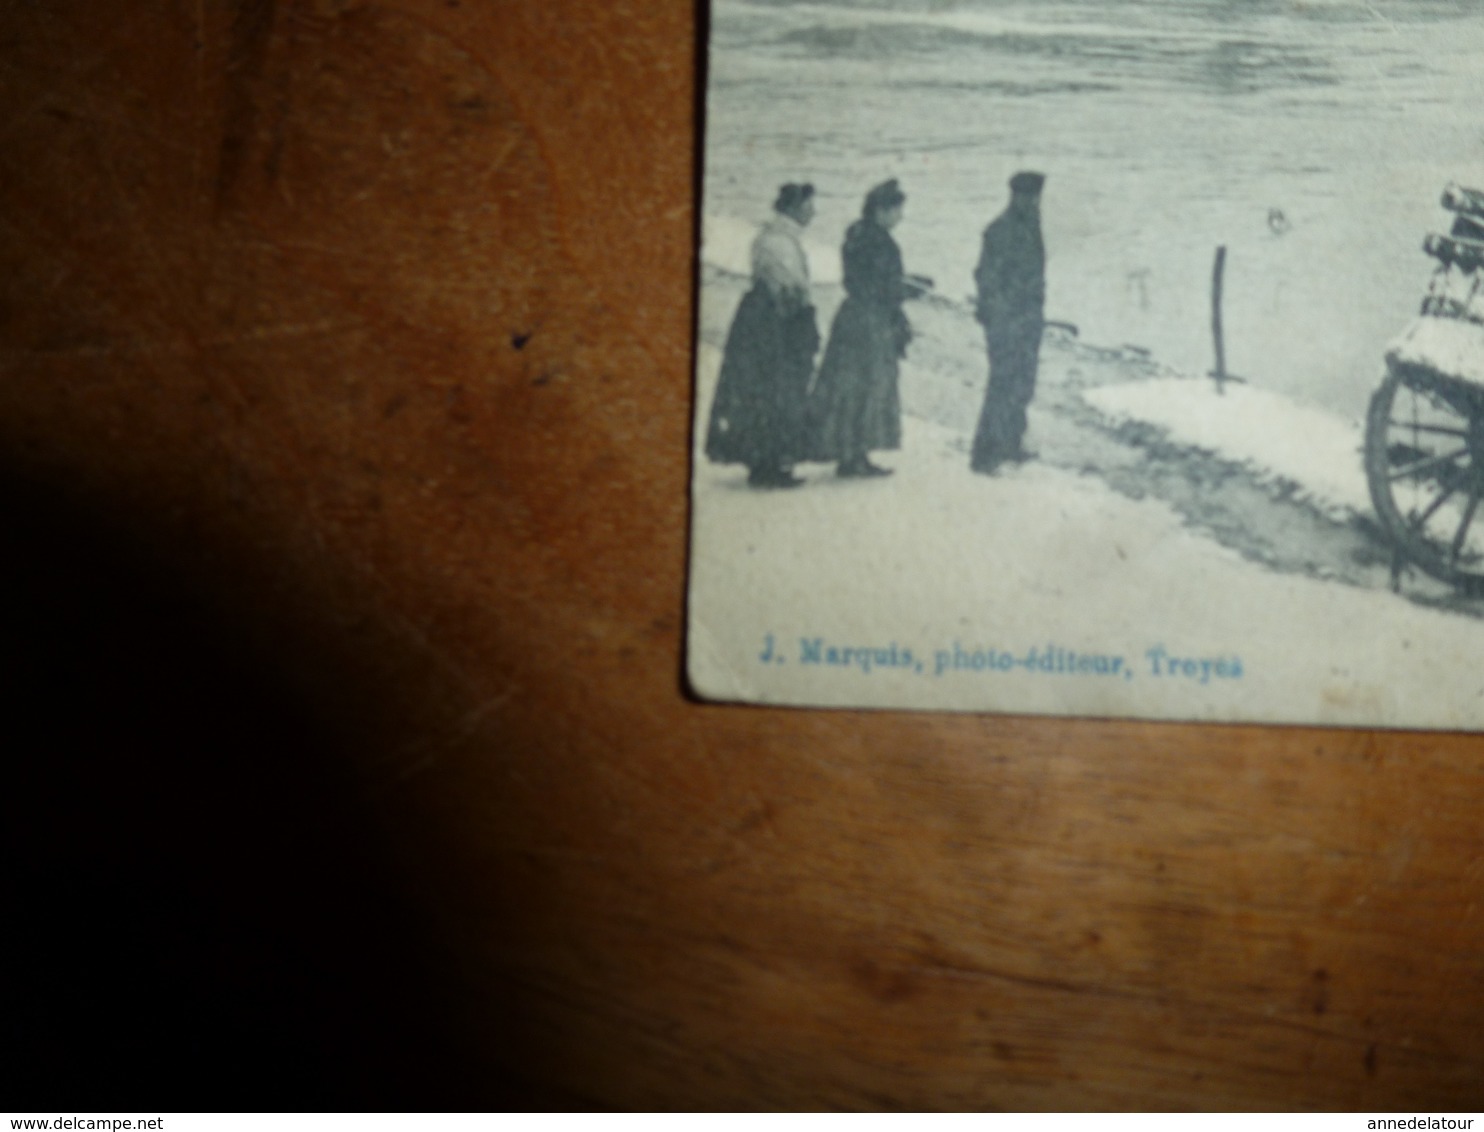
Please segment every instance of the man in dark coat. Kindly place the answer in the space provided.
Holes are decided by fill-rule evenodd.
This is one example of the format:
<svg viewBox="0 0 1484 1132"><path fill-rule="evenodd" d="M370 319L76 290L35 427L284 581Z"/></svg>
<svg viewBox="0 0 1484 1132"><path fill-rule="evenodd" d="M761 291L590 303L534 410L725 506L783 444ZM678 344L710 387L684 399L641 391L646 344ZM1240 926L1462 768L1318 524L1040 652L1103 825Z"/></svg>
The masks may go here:
<svg viewBox="0 0 1484 1132"><path fill-rule="evenodd" d="M1005 461L1022 461L1031 457L1022 444L1027 423L1026 410L1034 395L1039 350L1044 324L1045 256L1040 224L1040 197L1045 176L1032 172L1020 172L1010 179L1011 199L1007 209L984 230L980 260L974 274L977 287L976 316L985 329L990 372L985 399L972 447L971 466L974 471L991 475Z"/></svg>
<svg viewBox="0 0 1484 1132"><path fill-rule="evenodd" d="M877 185L866 195L861 218L848 228L842 249L843 280L846 296L835 317L810 402L814 459L837 462L837 475L844 477L883 476L892 472L869 461L870 450L900 448L899 359L904 355L912 333L902 307L908 291L900 249L889 233L902 219L905 196L895 179Z"/></svg>
<svg viewBox="0 0 1484 1132"><path fill-rule="evenodd" d="M794 463L806 456L808 441L806 426L807 393L820 340L812 299L807 259L801 236L814 214L813 185L792 183L783 185L774 204L775 215L762 227L751 248L753 287L741 301L727 337L717 389L708 425L705 453L712 462L746 464L749 485L760 488L793 488L804 482L791 471Z"/></svg>

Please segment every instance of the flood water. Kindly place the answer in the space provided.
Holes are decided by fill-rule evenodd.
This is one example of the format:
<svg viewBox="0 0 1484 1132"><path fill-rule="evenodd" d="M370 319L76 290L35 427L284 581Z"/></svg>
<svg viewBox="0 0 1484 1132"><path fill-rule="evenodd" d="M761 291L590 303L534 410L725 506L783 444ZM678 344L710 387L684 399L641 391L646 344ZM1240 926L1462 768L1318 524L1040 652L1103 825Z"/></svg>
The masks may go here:
<svg viewBox="0 0 1484 1132"><path fill-rule="evenodd" d="M1048 254L1048 317L1078 323L1086 342L1145 346L1166 364L1197 375L1213 367L1210 292L1214 250L1227 246L1224 315L1228 369L1256 383L1356 417L1376 382L1385 345L1413 315L1435 265L1419 250L1426 231L1447 228L1437 198L1450 180L1484 188L1484 0L1099 0L834 0L717 0L713 5L704 208L709 218L761 219L784 180L811 180L819 191L813 241L834 249L870 184L895 175L908 193L907 216L896 232L910 270L931 275L948 296L968 296L982 228L1003 207L1009 174L1026 167L1048 174L1042 214Z"/></svg>

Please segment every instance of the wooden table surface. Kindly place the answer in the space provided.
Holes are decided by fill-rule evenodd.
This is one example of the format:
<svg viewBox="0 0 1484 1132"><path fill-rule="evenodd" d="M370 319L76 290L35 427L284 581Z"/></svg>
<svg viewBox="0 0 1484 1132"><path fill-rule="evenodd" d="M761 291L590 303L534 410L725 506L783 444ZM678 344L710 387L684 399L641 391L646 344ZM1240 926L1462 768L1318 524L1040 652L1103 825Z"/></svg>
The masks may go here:
<svg viewBox="0 0 1484 1132"><path fill-rule="evenodd" d="M138 1087L191 1079L210 1107L269 1107L295 1081L326 1103L502 1106L1452 1109L1484 1104L1484 745L1472 736L719 707L689 701L681 684L697 189L697 12L690 3L464 0L15 0L0 9L0 454L9 519L6 822L24 866L14 908L49 926L27 944L34 981L14 1015L33 1027L19 1075L38 1106L76 1095L173 1098Z"/></svg>

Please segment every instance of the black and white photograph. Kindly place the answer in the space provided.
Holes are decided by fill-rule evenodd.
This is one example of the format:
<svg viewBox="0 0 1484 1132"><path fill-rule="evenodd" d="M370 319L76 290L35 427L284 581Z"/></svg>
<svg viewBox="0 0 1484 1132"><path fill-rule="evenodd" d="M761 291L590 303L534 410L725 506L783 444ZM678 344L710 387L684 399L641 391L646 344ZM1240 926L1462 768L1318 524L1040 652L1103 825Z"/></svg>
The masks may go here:
<svg viewBox="0 0 1484 1132"><path fill-rule="evenodd" d="M1474 0L715 0L710 9L697 336L688 674L698 695L721 701L1458 729L1484 726L1484 438L1484 4Z"/></svg>

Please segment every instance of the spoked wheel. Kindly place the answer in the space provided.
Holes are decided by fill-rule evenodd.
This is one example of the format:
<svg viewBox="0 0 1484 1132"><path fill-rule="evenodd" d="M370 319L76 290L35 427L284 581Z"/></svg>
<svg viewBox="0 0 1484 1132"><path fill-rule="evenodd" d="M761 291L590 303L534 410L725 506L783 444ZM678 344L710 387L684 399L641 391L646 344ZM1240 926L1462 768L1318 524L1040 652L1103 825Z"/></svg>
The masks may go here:
<svg viewBox="0 0 1484 1132"><path fill-rule="evenodd" d="M1399 555L1429 574L1475 596L1484 595L1484 439L1484 390L1425 368L1394 363L1371 401L1366 431L1365 461L1371 500Z"/></svg>

